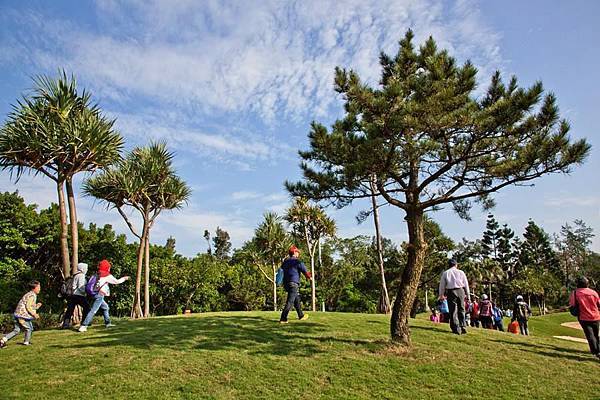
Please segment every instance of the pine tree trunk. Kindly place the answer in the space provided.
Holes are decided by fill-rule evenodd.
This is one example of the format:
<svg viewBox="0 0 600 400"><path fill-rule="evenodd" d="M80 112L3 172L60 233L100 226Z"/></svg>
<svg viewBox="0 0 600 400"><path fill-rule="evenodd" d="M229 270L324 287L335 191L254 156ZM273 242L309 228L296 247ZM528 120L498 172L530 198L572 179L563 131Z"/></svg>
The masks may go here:
<svg viewBox="0 0 600 400"><path fill-rule="evenodd" d="M374 222L376 234L376 247L378 258L381 280L381 301L379 302L378 313L387 314L390 312L391 308L386 282L384 265L382 243L381 239L379 215L375 194L370 197L372 202ZM371 181L371 192L375 193L376 189L373 181L374 177Z"/></svg>
<svg viewBox="0 0 600 400"><path fill-rule="evenodd" d="M68 244L68 229L66 208L65 201L65 197L63 187L63 180L58 180L57 185L58 201L60 220L60 248L61 256L62 274L65 279L70 276L70 270L71 272L70 264Z"/></svg>
<svg viewBox="0 0 600 400"><path fill-rule="evenodd" d="M78 225L75 201L73 187L71 178L67 178L66 183L67 195L69 210L69 217L71 236L71 275L77 273L78 257Z"/></svg>
<svg viewBox="0 0 600 400"><path fill-rule="evenodd" d="M145 220L142 232L138 249L137 259L136 282L135 291L134 302L132 306L131 317L134 318L141 318L143 315L141 305L141 285L142 269L143 261L145 250L145 240L147 232L147 220Z"/></svg>
<svg viewBox="0 0 600 400"><path fill-rule="evenodd" d="M149 254L150 243L149 238L150 232L149 228L146 233L145 248L145 255L144 259L145 263L145 272L144 295L144 317L147 318L149 317L150 309L150 297L149 293L150 281L150 252Z"/></svg>
<svg viewBox="0 0 600 400"><path fill-rule="evenodd" d="M392 311L390 327L391 339L395 342L407 346L411 345L410 331L408 324L408 319L415 300L419 282L424 263L427 247L424 235L424 230L423 211L412 209L407 211L406 221L408 226L409 242L407 249L407 264L403 272L402 277Z"/></svg>

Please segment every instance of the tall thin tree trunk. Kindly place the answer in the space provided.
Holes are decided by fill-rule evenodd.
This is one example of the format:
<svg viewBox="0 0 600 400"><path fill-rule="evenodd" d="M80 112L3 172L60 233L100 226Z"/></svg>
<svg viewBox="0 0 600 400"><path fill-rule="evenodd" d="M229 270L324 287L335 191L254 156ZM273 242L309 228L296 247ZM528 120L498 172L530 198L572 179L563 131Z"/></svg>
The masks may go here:
<svg viewBox="0 0 600 400"><path fill-rule="evenodd" d="M277 280L276 282L277 271L276 266L274 261L272 260L273 283L273 311L277 311L278 302L277 301Z"/></svg>
<svg viewBox="0 0 600 400"><path fill-rule="evenodd" d="M145 250L145 240L147 232L148 224L147 220L145 219L138 249L137 259L136 282L135 291L134 302L132 306L131 317L134 318L139 318L143 316L141 305L141 285L142 269L143 261Z"/></svg>
<svg viewBox="0 0 600 400"><path fill-rule="evenodd" d="M311 273L312 277L311 282L311 296L312 312L316 311L316 286L315 267L314 252L311 252L310 256L311 264Z"/></svg>
<svg viewBox="0 0 600 400"><path fill-rule="evenodd" d="M373 215L376 234L376 249L377 249L379 265L381 281L381 295L382 301L379 302L379 307L378 312L385 314L389 313L391 309L390 301L386 283L381 235L380 228L379 213L375 195L376 189L374 181L375 177L373 176L370 183L371 185L371 191L372 195L371 198L373 210Z"/></svg>
<svg viewBox="0 0 600 400"><path fill-rule="evenodd" d="M427 244L424 235L424 216L422 210L408 209L406 218L408 227L409 241L407 249L407 264L403 272L401 281L393 307L390 326L391 340L406 346L410 346L411 342L408 318L415 300L418 286L425 258L427 248Z"/></svg>
<svg viewBox="0 0 600 400"><path fill-rule="evenodd" d="M427 285L425 285L425 310L428 311L429 311L429 307L428 290Z"/></svg>
<svg viewBox="0 0 600 400"><path fill-rule="evenodd" d="M312 275L311 284L311 299L312 311L315 312L316 310L316 285L315 280L316 282L315 269L315 252L312 245L311 245L308 233L308 230L306 226L306 221L304 227L305 239L307 246L310 258L311 268L311 277Z"/></svg>
<svg viewBox="0 0 600 400"><path fill-rule="evenodd" d="M75 201L73 187L71 177L66 180L66 185L67 195L69 210L69 217L71 236L71 274L77 273L78 257L78 224Z"/></svg>
<svg viewBox="0 0 600 400"><path fill-rule="evenodd" d="M150 242L149 238L150 232L149 228L146 233L145 248L145 259L144 257L145 265L145 272L144 295L144 317L147 318L149 317L150 309L150 297L149 293L150 281L150 254L149 250L150 246Z"/></svg>
<svg viewBox="0 0 600 400"><path fill-rule="evenodd" d="M63 186L64 185L63 181L59 179L57 183L58 202L60 219L60 246L62 270L62 274L64 278L70 277L70 270L71 272L70 264L68 244L68 235L67 216L65 202L65 198Z"/></svg>

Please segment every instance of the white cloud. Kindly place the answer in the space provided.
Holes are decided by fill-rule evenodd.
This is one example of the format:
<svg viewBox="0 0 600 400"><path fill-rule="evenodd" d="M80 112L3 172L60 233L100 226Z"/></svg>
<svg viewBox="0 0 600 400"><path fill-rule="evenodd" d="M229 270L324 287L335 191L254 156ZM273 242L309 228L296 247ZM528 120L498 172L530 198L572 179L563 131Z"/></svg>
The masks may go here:
<svg viewBox="0 0 600 400"><path fill-rule="evenodd" d="M566 207L600 207L600 197L596 196L575 196L565 195L565 196L550 198L545 200L544 202L546 206L561 208Z"/></svg>
<svg viewBox="0 0 600 400"><path fill-rule="evenodd" d="M211 115L215 112L254 114L271 125L281 116L297 119L327 116L339 103L332 90L333 68L338 65L352 67L371 83L377 83L379 71L377 64L380 50L395 51L397 41L409 27L414 27L418 43L431 34L445 47L462 59L470 58L485 71L500 67L499 38L483 21L476 3L463 0L449 8L432 1L393 0L368 2L358 0L342 3L331 1L285 3L274 1L253 2L250 6L237 2L151 1L147 2L99 1L97 8L102 34L67 26L62 21L39 19L31 21L49 36L46 43L31 51L34 63L50 69L64 64L104 94L120 102L140 94L159 104L182 107L192 113Z"/></svg>

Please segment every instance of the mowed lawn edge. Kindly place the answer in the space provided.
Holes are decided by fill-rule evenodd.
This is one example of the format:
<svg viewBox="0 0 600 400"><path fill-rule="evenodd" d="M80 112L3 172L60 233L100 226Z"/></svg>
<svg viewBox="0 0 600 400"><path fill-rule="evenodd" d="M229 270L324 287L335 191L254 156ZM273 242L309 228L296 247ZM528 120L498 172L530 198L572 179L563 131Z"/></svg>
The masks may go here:
<svg viewBox="0 0 600 400"><path fill-rule="evenodd" d="M467 399L490 398L589 399L598 397L600 363L588 353L587 345L552 338L556 335L583 337L583 332L559 325L575 319L566 313L531 318L531 337L524 337L501 332L473 329L465 336L453 336L446 325L430 323L422 317L410 321L413 334L413 349L408 352L391 345L388 339L389 317L382 315L339 313L311 313L308 321L293 320L287 325L278 325L278 312L227 312L151 318L146 320L122 320L116 328L92 327L87 333L53 330L34 332L31 347L18 345L22 337L16 338L0 354L2 377L0 399L46 398L111 399L189 399L204 398L227 399L348 398L429 399L434 398Z"/></svg>

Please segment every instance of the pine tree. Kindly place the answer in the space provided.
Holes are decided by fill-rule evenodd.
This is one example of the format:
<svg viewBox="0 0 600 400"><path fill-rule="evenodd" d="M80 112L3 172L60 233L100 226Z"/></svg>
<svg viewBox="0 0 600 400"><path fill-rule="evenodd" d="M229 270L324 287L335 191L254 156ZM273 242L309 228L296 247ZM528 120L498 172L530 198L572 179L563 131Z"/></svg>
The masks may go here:
<svg viewBox="0 0 600 400"><path fill-rule="evenodd" d="M296 183L286 182L287 188L293 195L328 201L341 208L358 199L368 199L372 194L364 184L372 175L377 177L376 188L379 195L390 205L404 210L409 239L407 261L393 306L390 329L392 340L410 346L408 319L416 294L427 250L424 228L424 214L450 202L460 217L468 218L473 199L487 208L493 206L491 194L510 185L530 181L549 173L569 172L573 165L581 164L589 153L591 147L584 139L572 143L568 135L569 123L560 120L555 95L543 96L543 87L540 81L529 88L520 88L514 76L505 86L498 71L494 75L484 96L474 96L477 69L469 62L460 65L444 50L439 50L431 37L416 51L413 45L413 33L409 30L401 41L398 53L393 56L381 54L380 61L382 72L378 87L374 88L362 81L356 72L337 67L335 73L335 89L344 101L345 116L334 123L331 131L314 121L309 134L310 150L300 152L304 181Z"/></svg>
<svg viewBox="0 0 600 400"><path fill-rule="evenodd" d="M484 254L485 256L494 260L498 260L498 249L500 237L500 231L498 223L492 214L488 214L488 218L486 224L486 229L483 234L482 242Z"/></svg>

